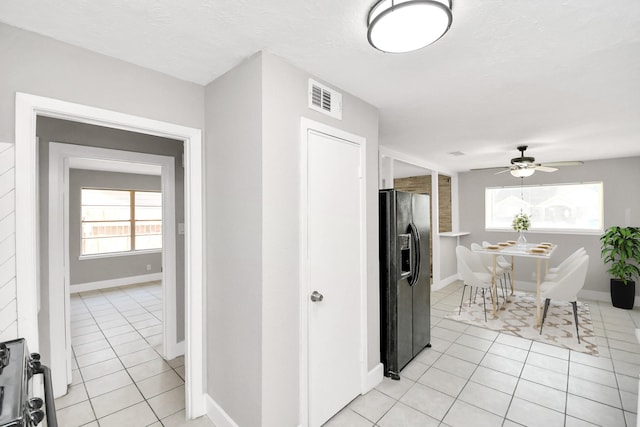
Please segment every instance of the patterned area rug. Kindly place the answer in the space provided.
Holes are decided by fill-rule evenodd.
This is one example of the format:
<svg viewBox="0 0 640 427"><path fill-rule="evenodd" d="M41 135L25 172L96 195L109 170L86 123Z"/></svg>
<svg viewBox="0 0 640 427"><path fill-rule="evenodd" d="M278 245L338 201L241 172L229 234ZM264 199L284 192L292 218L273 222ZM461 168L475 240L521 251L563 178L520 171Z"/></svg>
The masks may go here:
<svg viewBox="0 0 640 427"><path fill-rule="evenodd" d="M577 339L571 303L551 300L541 336L539 327L535 327L535 295L521 292L517 292L513 295L509 296L506 304L499 298L501 304L497 314L497 318L493 320L491 300L488 292L486 296L487 321L485 322L481 291L476 298L469 306L468 287L460 316L457 308L447 318L479 327L501 332L592 355L598 355L598 351L589 308L587 303L578 302L578 312L580 344ZM544 301L541 306L543 311Z"/></svg>

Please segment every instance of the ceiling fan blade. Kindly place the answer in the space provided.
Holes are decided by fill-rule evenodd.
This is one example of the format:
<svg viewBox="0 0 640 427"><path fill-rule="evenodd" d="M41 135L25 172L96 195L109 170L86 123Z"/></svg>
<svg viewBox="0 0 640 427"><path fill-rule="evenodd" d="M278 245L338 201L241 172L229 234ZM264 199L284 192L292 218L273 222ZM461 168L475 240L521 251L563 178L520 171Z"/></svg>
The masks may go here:
<svg viewBox="0 0 640 427"><path fill-rule="evenodd" d="M477 168L470 169L470 171L475 171L492 170L503 169L506 167L502 166L497 166L495 167Z"/></svg>
<svg viewBox="0 0 640 427"><path fill-rule="evenodd" d="M506 168L508 169L505 169L501 171L495 173L495 175L500 174L511 171L511 168Z"/></svg>
<svg viewBox="0 0 640 427"><path fill-rule="evenodd" d="M584 164L584 162L582 161L566 161L562 162L555 162L543 163L542 166L552 167L571 166L576 166Z"/></svg>
<svg viewBox="0 0 640 427"><path fill-rule="evenodd" d="M546 165L540 165L533 168L537 171L548 172L554 172L558 170L557 168L545 166Z"/></svg>

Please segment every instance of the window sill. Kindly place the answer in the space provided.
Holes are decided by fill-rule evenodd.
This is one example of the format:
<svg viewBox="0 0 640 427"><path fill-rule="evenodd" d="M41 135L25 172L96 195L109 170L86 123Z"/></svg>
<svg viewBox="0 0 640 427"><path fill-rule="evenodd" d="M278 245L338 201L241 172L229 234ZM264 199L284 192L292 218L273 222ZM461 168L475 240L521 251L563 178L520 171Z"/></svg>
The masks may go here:
<svg viewBox="0 0 640 427"><path fill-rule="evenodd" d="M594 235L598 236L603 234L604 230L572 230L568 229L562 230L539 229L537 230L529 230L525 231L525 234L558 234L581 235ZM498 232L519 233L512 229L494 228L485 228L485 231L490 232Z"/></svg>

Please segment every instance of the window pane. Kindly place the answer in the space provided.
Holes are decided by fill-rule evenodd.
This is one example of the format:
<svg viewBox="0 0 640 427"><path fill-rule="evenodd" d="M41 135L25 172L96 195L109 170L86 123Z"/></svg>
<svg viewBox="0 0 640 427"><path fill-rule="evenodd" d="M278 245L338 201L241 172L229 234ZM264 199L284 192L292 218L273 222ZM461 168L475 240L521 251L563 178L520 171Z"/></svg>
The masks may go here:
<svg viewBox="0 0 640 427"><path fill-rule="evenodd" d="M82 239L82 253L86 255L93 254L130 251L131 249L131 245L130 236L124 237L89 238Z"/></svg>
<svg viewBox="0 0 640 427"><path fill-rule="evenodd" d="M137 235L135 238L135 242L136 250L155 249L162 249L162 234L159 235Z"/></svg>
<svg viewBox="0 0 640 427"><path fill-rule="evenodd" d="M162 221L136 221L135 224L136 235L162 234Z"/></svg>
<svg viewBox="0 0 640 427"><path fill-rule="evenodd" d="M130 191L114 190L92 189L81 189L82 205L99 205L122 206L130 206Z"/></svg>
<svg viewBox="0 0 640 427"><path fill-rule="evenodd" d="M82 221L93 221L126 220L130 220L130 208L121 206L101 206L96 205L92 206L82 206Z"/></svg>
<svg viewBox="0 0 640 427"><path fill-rule="evenodd" d="M603 226L603 187L601 182L584 184L566 184L535 186L487 188L485 194L485 221L487 229L512 229L511 224L514 216L521 211L531 216L531 230L601 231Z"/></svg>
<svg viewBox="0 0 640 427"><path fill-rule="evenodd" d="M92 189L81 189L82 205L81 209L82 221L82 254L92 254L129 251L133 250L132 239L136 239L135 250L156 249L162 249L162 193L155 191L151 192L147 191ZM130 206L132 194L135 202L134 207ZM132 231L131 219L135 220L135 226ZM133 212L134 218L130 218Z"/></svg>
<svg viewBox="0 0 640 427"><path fill-rule="evenodd" d="M82 238L103 237L130 236L131 232L130 227L130 222L126 221L127 222L106 222L84 223L82 225Z"/></svg>
<svg viewBox="0 0 640 427"><path fill-rule="evenodd" d="M162 207L162 192L149 192L135 191L135 206L153 206Z"/></svg>
<svg viewBox="0 0 640 427"><path fill-rule="evenodd" d="M162 207L147 207L135 206L135 212L136 220L162 220Z"/></svg>
<svg viewBox="0 0 640 427"><path fill-rule="evenodd" d="M136 250L151 249L158 249L162 248L162 221L136 221L135 226L136 235L135 238L135 246Z"/></svg>

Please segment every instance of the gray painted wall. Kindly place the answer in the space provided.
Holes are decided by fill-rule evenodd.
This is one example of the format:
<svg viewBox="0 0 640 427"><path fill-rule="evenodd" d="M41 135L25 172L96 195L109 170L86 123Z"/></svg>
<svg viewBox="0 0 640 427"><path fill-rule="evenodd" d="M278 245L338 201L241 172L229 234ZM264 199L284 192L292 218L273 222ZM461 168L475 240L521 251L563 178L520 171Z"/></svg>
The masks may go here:
<svg viewBox="0 0 640 427"><path fill-rule="evenodd" d="M208 393L240 426L260 426L262 406L262 265L262 147L261 62L259 56L255 56L206 86L206 100L205 163L207 195L206 199L207 247L206 262L210 284L207 296L207 349L209 356L207 385ZM272 368L287 372L291 368L279 365Z"/></svg>
<svg viewBox="0 0 640 427"><path fill-rule="evenodd" d="M64 100L202 129L204 125L204 91L202 86L173 78L169 76L70 45L0 23L0 55L2 62L0 69L0 142L15 143L15 92L22 92ZM15 274L14 264L10 261L0 265L0 276ZM40 349L46 364L49 344L47 336L40 341ZM42 290L42 297L47 298L45 286Z"/></svg>
<svg viewBox="0 0 640 427"><path fill-rule="evenodd" d="M440 247L440 279L446 279L456 274L457 274L457 264L455 252L455 248L457 245L457 241L456 237L439 237Z"/></svg>
<svg viewBox="0 0 640 427"><path fill-rule="evenodd" d="M90 170L70 169L69 174L69 252L70 284L73 285L157 273L161 273L162 261L162 252L148 253L133 253L97 258L87 258L80 260L81 250L81 189L85 187L128 190L155 191L161 191L161 181L160 176L120 173ZM147 272L146 265L151 265L151 270Z"/></svg>
<svg viewBox="0 0 640 427"><path fill-rule="evenodd" d="M604 190L604 228L619 225L640 226L640 193L637 189L637 184L640 180L640 157L625 158L585 162L583 166L564 167L553 173L538 172L524 181L525 185L532 184L570 183L603 181ZM517 238L516 232L489 232L484 230L484 196L486 187L519 185L519 180L508 174L495 175L493 171L479 171L459 174L460 229L472 233L461 239L462 244L468 246L473 242L489 241L494 242ZM557 234L530 232L526 235L529 241L547 241L560 244L550 263L554 266L579 247L584 247L590 256L589 268L584 290L609 293L609 277L600 257L600 248L599 235ZM518 262L517 279L530 282L534 281L535 262L528 260ZM625 224L625 212L630 208L631 224Z"/></svg>
<svg viewBox="0 0 640 427"><path fill-rule="evenodd" d="M299 406L298 350L299 346L299 254L300 118L305 117L366 138L367 212L367 305L368 343L366 364L370 370L380 362L379 331L378 197L378 110L358 98L333 87L343 93L343 119L337 120L308 108L308 79L316 77L292 66L277 56L262 53L263 85L262 99L263 109L263 270L263 411L263 426L297 425ZM282 390L272 394L271 390ZM292 367L282 370L282 366Z"/></svg>
<svg viewBox="0 0 640 427"><path fill-rule="evenodd" d="M232 351L222 359L217 358L209 370L208 385L210 393L240 426L274 426L297 425L299 421L299 252L300 120L303 116L367 138L368 254L368 367L374 367L379 361L378 248L377 231L377 180L378 114L375 108L348 94L343 94L344 117L341 122L307 108L308 73L295 68L273 55L262 52L207 86L206 98L207 138L207 169L209 241L208 262L209 274L226 285L212 289L208 297L208 340L210 353L218 346L228 346ZM242 219L246 227L229 227L229 223ZM236 180L229 180L230 171L235 171Z"/></svg>
<svg viewBox="0 0 640 427"><path fill-rule="evenodd" d="M122 61L0 23L0 55L3 64L0 68L0 142L14 142L15 120L15 92L22 92L64 100L202 129L204 125L204 92L202 86L184 81Z"/></svg>

